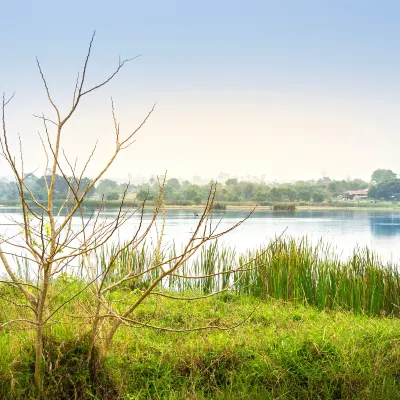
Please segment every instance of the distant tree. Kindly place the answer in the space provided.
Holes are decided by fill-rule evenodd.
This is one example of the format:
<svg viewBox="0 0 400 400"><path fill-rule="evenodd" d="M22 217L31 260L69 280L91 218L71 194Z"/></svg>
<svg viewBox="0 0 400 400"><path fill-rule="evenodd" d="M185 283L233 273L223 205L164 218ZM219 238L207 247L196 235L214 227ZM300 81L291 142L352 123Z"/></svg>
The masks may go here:
<svg viewBox="0 0 400 400"><path fill-rule="evenodd" d="M381 199L386 200L400 200L400 179L391 179L393 180L386 181L378 184L374 186L369 190L368 194L370 198L381 200Z"/></svg>
<svg viewBox="0 0 400 400"><path fill-rule="evenodd" d="M145 190L140 190L136 197L136 199L142 201L146 199L149 200L153 200L156 198L156 194Z"/></svg>
<svg viewBox="0 0 400 400"><path fill-rule="evenodd" d="M254 184L249 182L250 183L247 183L243 190L243 195L246 201L247 200L251 200L254 194L254 189L255 185Z"/></svg>
<svg viewBox="0 0 400 400"><path fill-rule="evenodd" d="M119 198L119 194L115 192L111 192L106 195L106 200L118 200Z"/></svg>
<svg viewBox="0 0 400 400"><path fill-rule="evenodd" d="M297 194L299 200L302 201L310 201L311 199L311 191L308 189L301 189Z"/></svg>
<svg viewBox="0 0 400 400"><path fill-rule="evenodd" d="M320 192L315 192L317 193L313 193L312 198L313 201L316 202L323 202L325 199L325 194Z"/></svg>
<svg viewBox="0 0 400 400"><path fill-rule="evenodd" d="M79 187L79 190L77 190L78 194L81 195L84 193L87 188L91 185L92 181L92 179L85 177L84 176L81 180ZM86 196L86 197L90 198L91 197L95 194L96 190L94 186L92 186L89 190ZM76 183L73 185L76 190L77 188L77 187Z"/></svg>
<svg viewBox="0 0 400 400"><path fill-rule="evenodd" d="M295 201L296 197L296 192L290 187L283 187L285 188L281 188L282 196L284 201Z"/></svg>
<svg viewBox="0 0 400 400"><path fill-rule="evenodd" d="M57 174L56 173L54 181L54 190L53 188L54 199L64 199L68 193L69 187L68 183L64 177ZM51 175L46 175L36 180L35 185L33 189L33 193L40 199L44 198L47 194L47 188L51 182Z"/></svg>
<svg viewBox="0 0 400 400"><path fill-rule="evenodd" d="M228 196L228 193L226 189L218 189L216 193L216 200L221 201L226 201Z"/></svg>
<svg viewBox="0 0 400 400"><path fill-rule="evenodd" d="M5 198L8 200L15 200L19 199L19 195L17 185L13 183L8 183L7 186L7 190L5 194Z"/></svg>
<svg viewBox="0 0 400 400"><path fill-rule="evenodd" d="M271 189L270 193L270 197L272 201L282 201L282 193L280 189L281 188L275 188L275 187Z"/></svg>
<svg viewBox="0 0 400 400"><path fill-rule="evenodd" d="M179 190L181 186L179 180L175 178L170 178L172 179L167 180L166 185L170 187L175 191L177 191Z"/></svg>
<svg viewBox="0 0 400 400"><path fill-rule="evenodd" d="M197 205L201 204L201 197L198 195L193 198L193 202Z"/></svg>
<svg viewBox="0 0 400 400"><path fill-rule="evenodd" d="M90 185L92 180L86 177L82 177L77 185L77 181L71 177L56 174L55 176L53 192L54 195L54 199L65 199L68 195L72 197L71 187L80 195L83 194ZM28 175L24 178L25 188L25 192L31 191L39 200L43 200L47 195L47 189L51 182L51 174L38 178L33 175ZM95 192L95 188L91 186L85 197L91 197Z"/></svg>
<svg viewBox="0 0 400 400"><path fill-rule="evenodd" d="M6 186L9 185L5 182L0 182L0 197L1 199L5 199L9 188Z"/></svg>
<svg viewBox="0 0 400 400"><path fill-rule="evenodd" d="M26 193L29 190L34 191L39 178L37 177L33 174L25 174L24 179L24 181L27 187L25 190Z"/></svg>
<svg viewBox="0 0 400 400"><path fill-rule="evenodd" d="M336 182L333 181L328 184L328 190L330 194L336 194L338 189Z"/></svg>
<svg viewBox="0 0 400 400"><path fill-rule="evenodd" d="M356 189L354 190L364 189L368 188L369 184L361 179L354 179L349 182L348 181L349 189ZM395 176L396 178L396 175Z"/></svg>
<svg viewBox="0 0 400 400"><path fill-rule="evenodd" d="M98 185L97 184L96 190L98 194L107 196L108 194L113 193L121 193L121 189L117 182L109 179L102 179Z"/></svg>
<svg viewBox="0 0 400 400"><path fill-rule="evenodd" d="M267 199L267 194L264 192L260 190L254 195L253 200L259 202L266 201Z"/></svg>
<svg viewBox="0 0 400 400"><path fill-rule="evenodd" d="M323 177L319 179L318 179L317 183L319 184L326 185L330 183L331 181L332 180L328 177L325 176Z"/></svg>
<svg viewBox="0 0 400 400"><path fill-rule="evenodd" d="M393 180L397 178L397 174L392 171L393 170L385 169L377 169L372 173L371 180L372 184L376 185L387 181Z"/></svg>
<svg viewBox="0 0 400 400"><path fill-rule="evenodd" d="M225 185L237 185L238 183L238 179L236 178L229 178L231 179L227 179L225 183Z"/></svg>
<svg viewBox="0 0 400 400"><path fill-rule="evenodd" d="M197 190L196 186L188 186L183 192L184 195L187 200L194 200L195 197L198 196L198 188Z"/></svg>

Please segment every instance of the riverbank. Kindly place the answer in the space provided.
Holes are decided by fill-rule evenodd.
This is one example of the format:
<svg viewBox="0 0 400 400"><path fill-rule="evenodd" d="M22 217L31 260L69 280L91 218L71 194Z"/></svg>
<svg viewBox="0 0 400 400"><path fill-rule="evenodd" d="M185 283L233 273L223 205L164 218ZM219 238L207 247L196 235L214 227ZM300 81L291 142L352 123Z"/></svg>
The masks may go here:
<svg viewBox="0 0 400 400"><path fill-rule="evenodd" d="M295 211L308 210L343 210L388 211L400 211L400 207L398 203L388 202L366 203L349 202L323 203L306 203L292 203L295 207ZM254 209L257 211L264 211L273 210L274 205L278 205L286 203L273 203L266 205L251 202L245 203L241 202L239 203L215 202L218 204L217 211L231 210L234 211L246 211ZM175 209L199 211L204 210L204 205L187 204L187 201L183 204L165 203L166 209ZM8 209L12 210L16 210L20 209L20 205L18 201L8 201L0 200L0 211ZM100 208L102 202L94 200L87 200L83 202L83 208L89 210ZM108 201L102 205L106 209L119 209L121 205L121 201ZM134 202L126 202L125 206L139 207L140 203ZM154 202L150 201L146 203L146 207L150 209L154 206ZM62 202L56 200L53 205L57 207L61 206Z"/></svg>
<svg viewBox="0 0 400 400"><path fill-rule="evenodd" d="M87 331L81 323L82 309L77 303L66 310L59 319L46 333L45 351L46 357L46 399L152 399L304 399L395 399L400 397L400 342L399 338L400 320L391 318L372 318L339 311L325 312L313 308L272 300L260 302L252 296L223 294L216 297L194 302L180 302L162 298L148 298L137 317L142 321L149 321L163 327L187 328L212 324L224 328L243 322L240 326L227 331L213 330L196 332L174 333L152 329L121 328L116 337L112 350L104 360L95 360L96 370L86 363ZM0 330L0 399L37 399L32 383L33 332L16 328ZM16 309L7 305L7 312L14 314ZM126 298L127 293L119 292L119 299ZM2 321L6 311L4 306L1 312Z"/></svg>

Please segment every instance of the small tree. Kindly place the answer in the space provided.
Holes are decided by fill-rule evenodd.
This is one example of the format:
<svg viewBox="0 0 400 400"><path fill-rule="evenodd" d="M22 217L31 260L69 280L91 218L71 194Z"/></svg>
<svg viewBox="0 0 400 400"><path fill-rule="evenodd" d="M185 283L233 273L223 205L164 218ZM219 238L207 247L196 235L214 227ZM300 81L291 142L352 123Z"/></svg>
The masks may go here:
<svg viewBox="0 0 400 400"><path fill-rule="evenodd" d="M58 274L66 270L73 260L90 257L90 253L104 245L127 219L137 211L128 205L127 210L121 210L125 203L123 197L118 215L114 220L106 222L100 220L100 212L103 207L103 203L97 212L90 215L89 221L85 221L82 205L85 199L107 171L119 154L130 146L135 135L143 126L153 111L154 106L139 126L123 137L115 115L113 101L111 109L115 133L115 146L108 159L93 180L85 180L84 175L96 150L95 146L79 173L76 165L69 160L62 149L62 144L64 129L76 111L83 97L99 89L112 80L131 59L119 60L117 67L110 76L98 84L88 88L85 87L87 68L95 35L91 39L81 75L78 75L73 95L71 108L63 115L54 100L38 59L37 64L49 102L54 110L55 118L50 118L44 115L37 116L43 123L44 137L39 134L45 157L45 173L43 178L46 195L44 200L38 199L27 184L27 174L24 167L22 142L20 138L19 157L15 158L9 144L6 120L6 110L14 96L7 98L3 93L2 104L2 136L0 142L2 154L13 172L20 199L23 221L13 220L23 233L20 237L2 235L1 242L8 250L0 249L0 258L8 275L9 283L19 289L25 297L27 304L23 307L28 310L29 317L7 322L24 322L34 327L36 334L35 384L40 390L42 386L43 336L47 324L60 309L53 309L49 301L51 283ZM10 261L9 255L29 261L35 280L24 280L19 276ZM57 196L57 184L61 177L67 188L67 193L59 210L54 210L54 201ZM73 228L72 221L78 215L82 225L77 229ZM53 129L55 136L53 141L50 133ZM94 282L89 280L85 289ZM75 293L67 302L76 297ZM21 256L16 250L24 252Z"/></svg>

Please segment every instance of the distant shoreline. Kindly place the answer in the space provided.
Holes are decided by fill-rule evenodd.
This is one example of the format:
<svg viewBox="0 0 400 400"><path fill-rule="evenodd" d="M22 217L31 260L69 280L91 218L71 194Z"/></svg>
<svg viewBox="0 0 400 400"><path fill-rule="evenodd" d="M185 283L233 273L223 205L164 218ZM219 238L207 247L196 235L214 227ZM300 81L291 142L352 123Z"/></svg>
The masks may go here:
<svg viewBox="0 0 400 400"><path fill-rule="evenodd" d="M400 206L396 204L386 204L379 203L372 205L331 205L327 204L305 205L299 205L295 204L296 208L294 212L299 211L320 211L324 210L328 211L339 210L349 211L350 210L359 211L363 210L368 211L400 211ZM255 211L272 211L272 205L240 204L223 204L226 205L226 210L215 210L218 211L248 211L255 208ZM172 210L187 210L200 211L204 209L204 205L190 205L166 204L164 208ZM21 207L13 201L8 202L0 201L0 211L3 209L18 209ZM100 202L91 200L88 202L84 202L84 208L89 209L95 209L100 206ZM120 205L120 201L108 201L105 209L117 209ZM151 208L155 205L148 202L147 207ZM279 213L284 211L274 211ZM134 206L137 207L139 203Z"/></svg>

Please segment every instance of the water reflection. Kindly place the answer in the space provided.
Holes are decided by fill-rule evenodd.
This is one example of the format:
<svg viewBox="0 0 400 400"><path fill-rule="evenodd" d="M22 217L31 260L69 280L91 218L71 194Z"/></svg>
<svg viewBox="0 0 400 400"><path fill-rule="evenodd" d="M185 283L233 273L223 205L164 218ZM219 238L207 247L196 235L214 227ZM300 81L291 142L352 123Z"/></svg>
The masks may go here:
<svg viewBox="0 0 400 400"><path fill-rule="evenodd" d="M383 237L382 236L400 236L400 216L396 216L390 215L392 216L378 217L371 217L370 220L371 231L372 235Z"/></svg>

